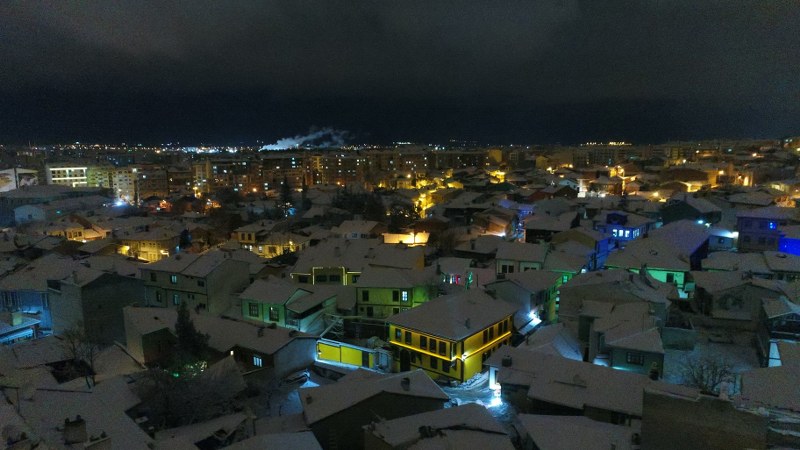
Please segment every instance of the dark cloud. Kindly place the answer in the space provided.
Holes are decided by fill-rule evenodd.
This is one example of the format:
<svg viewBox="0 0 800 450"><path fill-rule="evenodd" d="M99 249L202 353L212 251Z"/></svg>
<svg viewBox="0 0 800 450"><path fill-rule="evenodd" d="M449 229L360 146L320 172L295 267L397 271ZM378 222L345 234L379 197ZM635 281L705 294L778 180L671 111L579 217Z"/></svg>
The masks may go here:
<svg viewBox="0 0 800 450"><path fill-rule="evenodd" d="M796 130L800 82L796 73L800 44L800 7L795 1L772 2L622 1L496 2L474 1L365 2L300 0L294 1L91 2L0 2L0 112L8 119L0 122L0 139L69 138L71 134L110 139L139 137L146 140L169 136L224 140L262 138L269 140L305 132L312 125L360 129L377 137L399 132L411 138L441 139L466 130L496 139L579 139L597 134L649 129L648 140L694 134L768 135Z"/></svg>

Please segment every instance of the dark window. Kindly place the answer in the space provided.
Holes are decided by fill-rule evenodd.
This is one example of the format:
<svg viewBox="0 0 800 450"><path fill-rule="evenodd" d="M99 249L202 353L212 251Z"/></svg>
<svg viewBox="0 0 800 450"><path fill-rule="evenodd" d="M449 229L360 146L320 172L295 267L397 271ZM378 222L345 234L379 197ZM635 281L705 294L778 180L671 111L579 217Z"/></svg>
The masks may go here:
<svg viewBox="0 0 800 450"><path fill-rule="evenodd" d="M488 330L484 330L483 333L483 342L484 344L488 342L489 338L488 337Z"/></svg>
<svg viewBox="0 0 800 450"><path fill-rule="evenodd" d="M298 282L301 283L307 284L309 281L309 276L307 275L302 275L298 276Z"/></svg>
<svg viewBox="0 0 800 450"><path fill-rule="evenodd" d="M744 236L743 238L743 242L748 243L752 242L751 241L751 237L749 236Z"/></svg>
<svg viewBox="0 0 800 450"><path fill-rule="evenodd" d="M428 347L431 352L436 352L437 345L437 341L435 339L431 338L429 341L429 347Z"/></svg>
<svg viewBox="0 0 800 450"><path fill-rule="evenodd" d="M427 337L425 336L420 336L420 348L427 348Z"/></svg>
<svg viewBox="0 0 800 450"><path fill-rule="evenodd" d="M368 302L369 300L369 291L365 290L363 291L362 292L362 301L364 302Z"/></svg>
<svg viewBox="0 0 800 450"><path fill-rule="evenodd" d="M203 280L197 280L197 285L200 287L205 287L205 281Z"/></svg>
<svg viewBox="0 0 800 450"><path fill-rule="evenodd" d="M153 282L157 281L157 277L156 273L150 273L150 281L154 281Z"/></svg>
<svg viewBox="0 0 800 450"><path fill-rule="evenodd" d="M400 308L392 308L392 314L398 314L400 312Z"/></svg>
<svg viewBox="0 0 800 450"><path fill-rule="evenodd" d="M758 240L758 244L760 245L764 245L766 242L766 238L764 237L759 237Z"/></svg>
<svg viewBox="0 0 800 450"><path fill-rule="evenodd" d="M315 283L327 282L328 280L328 276L326 275L316 275L314 279Z"/></svg>
<svg viewBox="0 0 800 450"><path fill-rule="evenodd" d="M675 277L674 273L667 273L666 276L666 282L669 283L674 283L675 279Z"/></svg>
<svg viewBox="0 0 800 450"><path fill-rule="evenodd" d="M330 275L329 277L329 281L332 282L341 282L341 276L339 275Z"/></svg>
<svg viewBox="0 0 800 450"><path fill-rule="evenodd" d="M399 297L400 299L399 292L400 291L395 290L392 293L392 301L395 302L399 302Z"/></svg>
<svg viewBox="0 0 800 450"><path fill-rule="evenodd" d="M372 306L368 306L370 307L367 307L367 316L369 317L373 317L374 315L374 310Z"/></svg>
<svg viewBox="0 0 800 450"><path fill-rule="evenodd" d="M405 343L407 344L411 344L412 342L412 333L409 331L405 331Z"/></svg>
<svg viewBox="0 0 800 450"><path fill-rule="evenodd" d="M352 278L352 283L357 283L359 279L360 276L358 275L353 275Z"/></svg>
<svg viewBox="0 0 800 450"><path fill-rule="evenodd" d="M162 300L162 296L161 292L156 292L156 301L160 303Z"/></svg>
<svg viewBox="0 0 800 450"><path fill-rule="evenodd" d="M175 305L179 305L180 303L180 294L176 293L174 293L172 299L173 304Z"/></svg>
<svg viewBox="0 0 800 450"><path fill-rule="evenodd" d="M249 306L249 315L252 317L258 317L259 315L259 305L257 304L250 303Z"/></svg>
<svg viewBox="0 0 800 450"><path fill-rule="evenodd" d="M447 354L447 343L443 341L439 341L438 353L443 356Z"/></svg>
<svg viewBox="0 0 800 450"><path fill-rule="evenodd" d="M493 338L494 340L494 328L492 327L491 326L488 330L488 339L490 342Z"/></svg>
<svg viewBox="0 0 800 450"><path fill-rule="evenodd" d="M430 367L433 369L438 369L438 360L436 357L432 357L432 356L428 359L430 359Z"/></svg>
<svg viewBox="0 0 800 450"><path fill-rule="evenodd" d="M450 361L442 361L442 370L445 372L449 372L450 370L451 365Z"/></svg>
<svg viewBox="0 0 800 450"><path fill-rule="evenodd" d="M644 354L636 352L627 352L626 357L626 362L629 364L644 366Z"/></svg>
<svg viewBox="0 0 800 450"><path fill-rule="evenodd" d="M277 307L270 307L269 310L269 320L275 322L279 321L280 319L280 315L279 311Z"/></svg>

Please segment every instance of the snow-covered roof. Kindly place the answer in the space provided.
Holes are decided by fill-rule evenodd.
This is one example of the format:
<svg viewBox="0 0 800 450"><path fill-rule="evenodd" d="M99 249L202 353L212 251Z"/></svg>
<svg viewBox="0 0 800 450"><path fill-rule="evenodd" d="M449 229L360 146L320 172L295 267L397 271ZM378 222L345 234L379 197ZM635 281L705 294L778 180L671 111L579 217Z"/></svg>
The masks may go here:
<svg viewBox="0 0 800 450"><path fill-rule="evenodd" d="M337 383L311 388L303 388L298 391L306 422L310 425L347 409L359 403L382 393L431 399L444 402L450 399L435 382L422 370L418 369L414 371L367 378L359 378L352 380L340 379ZM408 385L404 388L404 379L408 380Z"/></svg>
<svg viewBox="0 0 800 450"><path fill-rule="evenodd" d="M504 301L495 299L479 289L471 289L431 300L416 307L391 316L386 321L397 326L415 330L455 341L459 341L481 331L489 326L494 324L515 313L516 307Z"/></svg>
<svg viewBox="0 0 800 450"><path fill-rule="evenodd" d="M230 450L279 450L292 449L315 450L323 450L321 446L312 432L306 430L305 432L265 434L260 434L225 447Z"/></svg>
<svg viewBox="0 0 800 450"><path fill-rule="evenodd" d="M540 415L521 414L517 417L524 431L531 439L537 449L546 450L579 449L586 450L606 450L610 449L625 450L635 450L633 436L641 431L637 428L596 421L584 416Z"/></svg>
<svg viewBox="0 0 800 450"><path fill-rule="evenodd" d="M546 244L540 244L517 242L506 242L504 241L499 243L497 248L496 259L501 260L508 260L526 262L543 262L547 254L549 246Z"/></svg>
<svg viewBox="0 0 800 450"><path fill-rule="evenodd" d="M461 406L431 411L386 421L379 421L365 426L365 432L373 435L391 448L406 448L424 439L420 432L420 427L429 427L435 434L440 430L456 428L462 428L480 432L486 432L503 436L505 440L510 442L504 427L497 422L484 406L472 402Z"/></svg>

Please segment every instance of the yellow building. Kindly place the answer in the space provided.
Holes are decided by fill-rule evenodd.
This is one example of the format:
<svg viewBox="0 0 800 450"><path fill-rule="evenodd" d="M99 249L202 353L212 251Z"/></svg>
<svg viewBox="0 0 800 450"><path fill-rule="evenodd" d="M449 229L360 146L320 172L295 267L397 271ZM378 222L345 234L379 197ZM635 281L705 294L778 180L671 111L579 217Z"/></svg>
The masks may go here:
<svg viewBox="0 0 800 450"><path fill-rule="evenodd" d="M515 309L513 305L493 298L483 291L474 289L438 298L388 318L389 332L389 341L393 346L396 370L403 371L422 368L433 378L449 379L463 382L483 371L483 362L501 345L510 344L513 324L512 319Z"/></svg>

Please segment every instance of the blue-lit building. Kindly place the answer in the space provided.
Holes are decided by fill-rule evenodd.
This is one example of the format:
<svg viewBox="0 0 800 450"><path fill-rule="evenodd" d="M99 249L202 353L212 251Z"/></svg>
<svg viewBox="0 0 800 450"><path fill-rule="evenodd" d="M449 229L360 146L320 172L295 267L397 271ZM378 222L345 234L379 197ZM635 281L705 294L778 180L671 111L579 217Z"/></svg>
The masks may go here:
<svg viewBox="0 0 800 450"><path fill-rule="evenodd" d="M651 228L655 226L655 222L651 219L643 216L623 211L608 211L595 217L594 222L594 229L602 233L610 240L612 247L623 247L626 242L633 240L645 235Z"/></svg>

